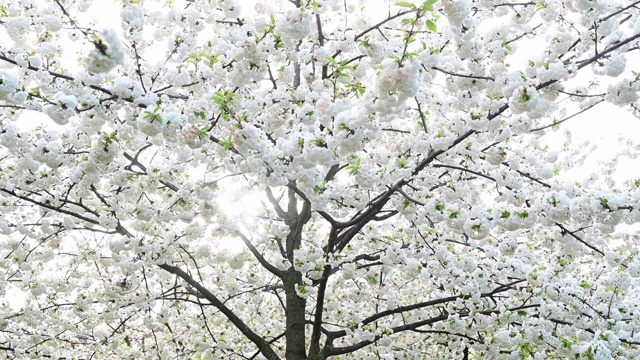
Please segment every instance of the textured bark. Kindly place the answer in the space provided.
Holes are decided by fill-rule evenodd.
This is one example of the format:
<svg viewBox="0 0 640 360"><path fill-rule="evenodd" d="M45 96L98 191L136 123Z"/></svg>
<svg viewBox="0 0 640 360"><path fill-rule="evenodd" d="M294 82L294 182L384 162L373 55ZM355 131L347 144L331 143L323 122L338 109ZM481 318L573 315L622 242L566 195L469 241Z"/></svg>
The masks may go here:
<svg viewBox="0 0 640 360"><path fill-rule="evenodd" d="M296 288L301 282L302 276L299 272L291 268L283 277L283 283L286 296L286 336L285 334L286 346L285 355L287 360L302 360L306 359L306 352L305 313L306 299L302 298L297 295Z"/></svg>

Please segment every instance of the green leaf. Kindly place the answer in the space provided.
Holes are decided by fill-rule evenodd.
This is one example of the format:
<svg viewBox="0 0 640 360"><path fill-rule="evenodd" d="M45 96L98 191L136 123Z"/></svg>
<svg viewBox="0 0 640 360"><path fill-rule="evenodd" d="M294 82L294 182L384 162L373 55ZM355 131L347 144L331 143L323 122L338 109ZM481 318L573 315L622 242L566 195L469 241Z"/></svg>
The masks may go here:
<svg viewBox="0 0 640 360"><path fill-rule="evenodd" d="M426 23L427 28L431 31L433 32L437 32L437 27L435 23L431 20L427 20Z"/></svg>
<svg viewBox="0 0 640 360"><path fill-rule="evenodd" d="M316 1L312 1L309 5L309 8L313 10L319 9L321 6L321 4L320 3Z"/></svg>
<svg viewBox="0 0 640 360"><path fill-rule="evenodd" d="M198 138L203 139L207 137L207 128L202 128L204 129L198 129L196 132L196 136L197 134Z"/></svg>
<svg viewBox="0 0 640 360"><path fill-rule="evenodd" d="M611 209L606 198L602 197L601 197L597 199L599 200L602 207L611 211Z"/></svg>
<svg viewBox="0 0 640 360"><path fill-rule="evenodd" d="M605 287L605 291L608 292L615 293L613 294L618 294L619 292L620 291L616 289L616 287L608 285L608 286Z"/></svg>
<svg viewBox="0 0 640 360"><path fill-rule="evenodd" d="M521 95L520 94L520 99L524 102L526 102L530 100L532 95L528 94L528 90L527 90L526 86L523 85L523 91Z"/></svg>
<svg viewBox="0 0 640 360"><path fill-rule="evenodd" d="M415 4L409 2L403 1L396 3L395 5L399 7L402 7L414 9L416 8Z"/></svg>
<svg viewBox="0 0 640 360"><path fill-rule="evenodd" d="M405 199L403 203L403 209L406 210L410 204L410 201L406 199Z"/></svg>
<svg viewBox="0 0 640 360"><path fill-rule="evenodd" d="M439 0L428 0L424 1L422 6L423 8L423 10L427 10L432 11L433 9L433 5Z"/></svg>
<svg viewBox="0 0 640 360"><path fill-rule="evenodd" d="M322 147L326 147L326 142L324 140L317 138L315 138L311 140L311 143L315 145L315 146Z"/></svg>
<svg viewBox="0 0 640 360"><path fill-rule="evenodd" d="M523 359L530 358L533 354L534 348L532 347L534 346L529 343L523 343L519 345L520 351L520 357Z"/></svg>
<svg viewBox="0 0 640 360"><path fill-rule="evenodd" d="M582 280L579 286L585 289L591 290L592 289L592 285L587 282L588 281Z"/></svg>
<svg viewBox="0 0 640 360"><path fill-rule="evenodd" d="M502 43L502 47L505 47L507 50L511 51L514 49L509 44L507 40L508 39L504 39Z"/></svg>
<svg viewBox="0 0 640 360"><path fill-rule="evenodd" d="M221 145L225 151L228 151L233 145L232 139L233 141L232 135L228 135L230 136L225 140L221 140L219 143L219 145Z"/></svg>
<svg viewBox="0 0 640 360"><path fill-rule="evenodd" d="M536 6L535 11L539 11L548 7L548 3L547 5L545 1L540 1Z"/></svg>
<svg viewBox="0 0 640 360"><path fill-rule="evenodd" d="M356 158L356 163L352 165L347 166L348 171L349 175L356 175L359 171L361 164L361 160L360 158Z"/></svg>

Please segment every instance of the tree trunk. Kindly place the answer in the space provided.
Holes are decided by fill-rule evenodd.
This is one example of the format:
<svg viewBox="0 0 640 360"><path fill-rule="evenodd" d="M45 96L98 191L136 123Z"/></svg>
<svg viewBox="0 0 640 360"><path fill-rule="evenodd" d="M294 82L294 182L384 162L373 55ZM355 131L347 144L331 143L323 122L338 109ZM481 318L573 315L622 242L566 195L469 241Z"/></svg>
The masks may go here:
<svg viewBox="0 0 640 360"><path fill-rule="evenodd" d="M286 346L285 355L287 360L302 360L306 359L306 353L305 314L306 299L299 297L296 292L296 287L301 284L302 278L301 273L291 267L283 277L283 283L286 296L286 334L285 332Z"/></svg>

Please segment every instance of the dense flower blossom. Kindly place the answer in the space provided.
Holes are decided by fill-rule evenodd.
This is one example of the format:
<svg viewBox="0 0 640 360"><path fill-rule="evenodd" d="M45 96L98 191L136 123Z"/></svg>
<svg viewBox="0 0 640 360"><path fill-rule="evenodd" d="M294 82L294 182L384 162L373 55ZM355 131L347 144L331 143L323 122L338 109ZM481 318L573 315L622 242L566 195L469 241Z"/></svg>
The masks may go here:
<svg viewBox="0 0 640 360"><path fill-rule="evenodd" d="M125 0L120 2L9 0L0 5L0 221L0 353L9 358L370 359L501 359L544 358L625 359L640 358L640 251L637 228L640 218L640 178L624 169L638 169L640 146L630 130L613 145L571 135L592 110L613 104L640 116L640 81L635 67L640 36L640 10L625 1L551 0L528 2L452 0L350 1ZM617 152L594 165L591 154L603 149ZM617 127L605 112L597 126Z"/></svg>
<svg viewBox="0 0 640 360"><path fill-rule="evenodd" d="M112 29L105 29L98 34L97 39L93 42L94 47L86 59L87 69L92 73L103 73L108 72L123 62L125 55L124 50L116 32Z"/></svg>
<svg viewBox="0 0 640 360"><path fill-rule="evenodd" d="M22 41L29 30L30 22L28 18L24 16L12 16L14 17L9 17L4 20L4 27L12 40L17 41Z"/></svg>
<svg viewBox="0 0 640 360"><path fill-rule="evenodd" d="M14 72L5 70L0 70L0 99L5 99L15 92L19 81L19 79Z"/></svg>

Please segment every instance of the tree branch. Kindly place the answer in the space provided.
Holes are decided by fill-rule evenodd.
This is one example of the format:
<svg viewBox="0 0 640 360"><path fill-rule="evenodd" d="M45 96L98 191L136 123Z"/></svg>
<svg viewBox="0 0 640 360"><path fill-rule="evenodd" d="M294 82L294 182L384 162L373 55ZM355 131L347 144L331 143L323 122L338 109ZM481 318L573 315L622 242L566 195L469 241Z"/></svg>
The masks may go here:
<svg viewBox="0 0 640 360"><path fill-rule="evenodd" d="M568 234L592 250L603 256L606 255L602 251L589 244L585 241L576 235L575 234L575 233L570 231L560 223L556 223L556 224L562 231L561 235L565 235Z"/></svg>
<svg viewBox="0 0 640 360"><path fill-rule="evenodd" d="M280 360L280 358L271 347L267 341L252 330L231 310L227 307L214 295L206 288L184 271L178 267L170 265L165 263L157 265L164 270L181 278L203 295L209 302L228 318L241 333L256 345L265 357L270 360Z"/></svg>
<svg viewBox="0 0 640 360"><path fill-rule="evenodd" d="M259 262L263 267L274 275L280 278L282 277L282 272L273 265L268 262L257 250L250 241L243 233L239 231L235 231L235 234L241 238L244 243L253 255Z"/></svg>

